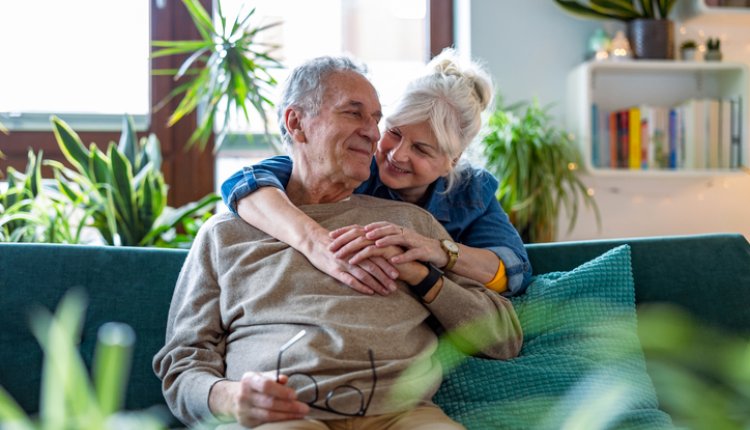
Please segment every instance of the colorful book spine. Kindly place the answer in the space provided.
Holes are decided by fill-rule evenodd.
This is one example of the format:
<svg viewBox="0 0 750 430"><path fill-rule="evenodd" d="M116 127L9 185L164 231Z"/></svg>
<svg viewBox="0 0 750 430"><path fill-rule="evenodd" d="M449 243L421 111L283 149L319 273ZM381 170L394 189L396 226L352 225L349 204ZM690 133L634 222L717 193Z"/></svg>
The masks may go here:
<svg viewBox="0 0 750 430"><path fill-rule="evenodd" d="M628 118L628 167L631 169L640 169L641 165L641 117L640 108L634 107L627 110Z"/></svg>

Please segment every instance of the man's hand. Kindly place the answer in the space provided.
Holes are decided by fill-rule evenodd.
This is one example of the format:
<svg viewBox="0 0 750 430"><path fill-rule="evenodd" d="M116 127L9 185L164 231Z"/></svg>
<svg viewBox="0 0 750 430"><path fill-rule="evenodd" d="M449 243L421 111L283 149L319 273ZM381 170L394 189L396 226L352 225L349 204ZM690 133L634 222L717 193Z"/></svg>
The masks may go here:
<svg viewBox="0 0 750 430"><path fill-rule="evenodd" d="M292 420L302 420L309 413L310 407L306 404L297 400L296 393L292 388L284 386L289 378L285 375L280 375L279 382L275 381L275 372L260 373L256 372L246 372L240 381L219 381L212 388L209 395L209 407L213 414L219 417L224 416L230 416L245 427L254 427L265 423Z"/></svg>

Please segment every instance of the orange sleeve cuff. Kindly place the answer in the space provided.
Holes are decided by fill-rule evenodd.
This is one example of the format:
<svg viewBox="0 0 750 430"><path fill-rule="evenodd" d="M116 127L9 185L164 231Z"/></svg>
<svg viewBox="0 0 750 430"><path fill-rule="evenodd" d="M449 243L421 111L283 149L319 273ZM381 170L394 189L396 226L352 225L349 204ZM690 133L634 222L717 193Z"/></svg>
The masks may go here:
<svg viewBox="0 0 750 430"><path fill-rule="evenodd" d="M485 284L485 287L494 291L501 293L507 290L507 278L504 264L501 259L496 273L492 280Z"/></svg>

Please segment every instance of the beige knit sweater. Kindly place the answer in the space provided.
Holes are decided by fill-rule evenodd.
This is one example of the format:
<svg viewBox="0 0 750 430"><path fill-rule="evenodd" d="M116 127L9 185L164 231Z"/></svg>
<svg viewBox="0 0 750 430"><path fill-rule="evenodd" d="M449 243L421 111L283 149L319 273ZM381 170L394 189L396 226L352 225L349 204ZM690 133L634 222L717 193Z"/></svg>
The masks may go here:
<svg viewBox="0 0 750 430"><path fill-rule="evenodd" d="M429 402L441 381L442 371L438 362L430 357L436 348L438 337L425 322L432 313L447 331L460 330L462 340L488 357L503 359L514 357L520 349L522 336L519 322L508 300L471 280L453 275L447 276L440 294L430 305L423 305L402 282L397 291L387 296L360 294L317 270L299 252L259 231L230 214L213 216L202 228L191 249L179 277L170 308L165 345L153 359L154 370L163 383L165 397L173 413L187 425L210 416L208 396L211 385L222 379L239 380L245 371L275 371L279 348L303 328L308 334L284 353L281 364L281 373L305 372L313 375L318 382L320 398L317 404L323 405L326 393L338 385L352 384L369 398L373 379L367 349L373 350L378 383L367 415L395 412ZM341 202L300 207L309 215L328 229L385 220L411 228L428 237L449 238L448 234L430 214L415 205L355 195ZM339 390L332 403L338 410L357 411L361 399L350 390ZM308 381L303 383L296 387L302 399L310 396L312 388ZM312 408L311 418L341 418Z"/></svg>

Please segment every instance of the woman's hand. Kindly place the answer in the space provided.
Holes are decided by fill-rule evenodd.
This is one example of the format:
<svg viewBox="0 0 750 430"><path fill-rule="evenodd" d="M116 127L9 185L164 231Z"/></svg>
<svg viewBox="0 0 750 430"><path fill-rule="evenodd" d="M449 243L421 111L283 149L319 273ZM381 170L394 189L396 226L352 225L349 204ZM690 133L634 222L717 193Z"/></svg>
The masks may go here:
<svg viewBox="0 0 750 430"><path fill-rule="evenodd" d="M429 262L438 267L444 267L448 262L448 257L437 239L428 238L410 229L387 222L374 222L363 227L365 233L364 240L374 241L375 246L379 248L391 246L399 246L405 251L390 258L389 262L396 265L414 261ZM376 254L366 248L346 245L340 248L336 254L342 258L347 257L350 264L357 264L366 259L370 258ZM338 242L334 241L334 245Z"/></svg>
<svg viewBox="0 0 750 430"><path fill-rule="evenodd" d="M329 275L353 289L364 294L372 294L376 292L382 295L387 295L396 290L397 286L394 280L398 278L398 271L384 258L377 256L362 259L356 263L351 263L344 259L337 257L331 249L332 239L327 234L311 235L309 244L304 253L310 262L318 269ZM351 234L347 237L358 236L355 234ZM364 231L360 234L364 238Z"/></svg>

